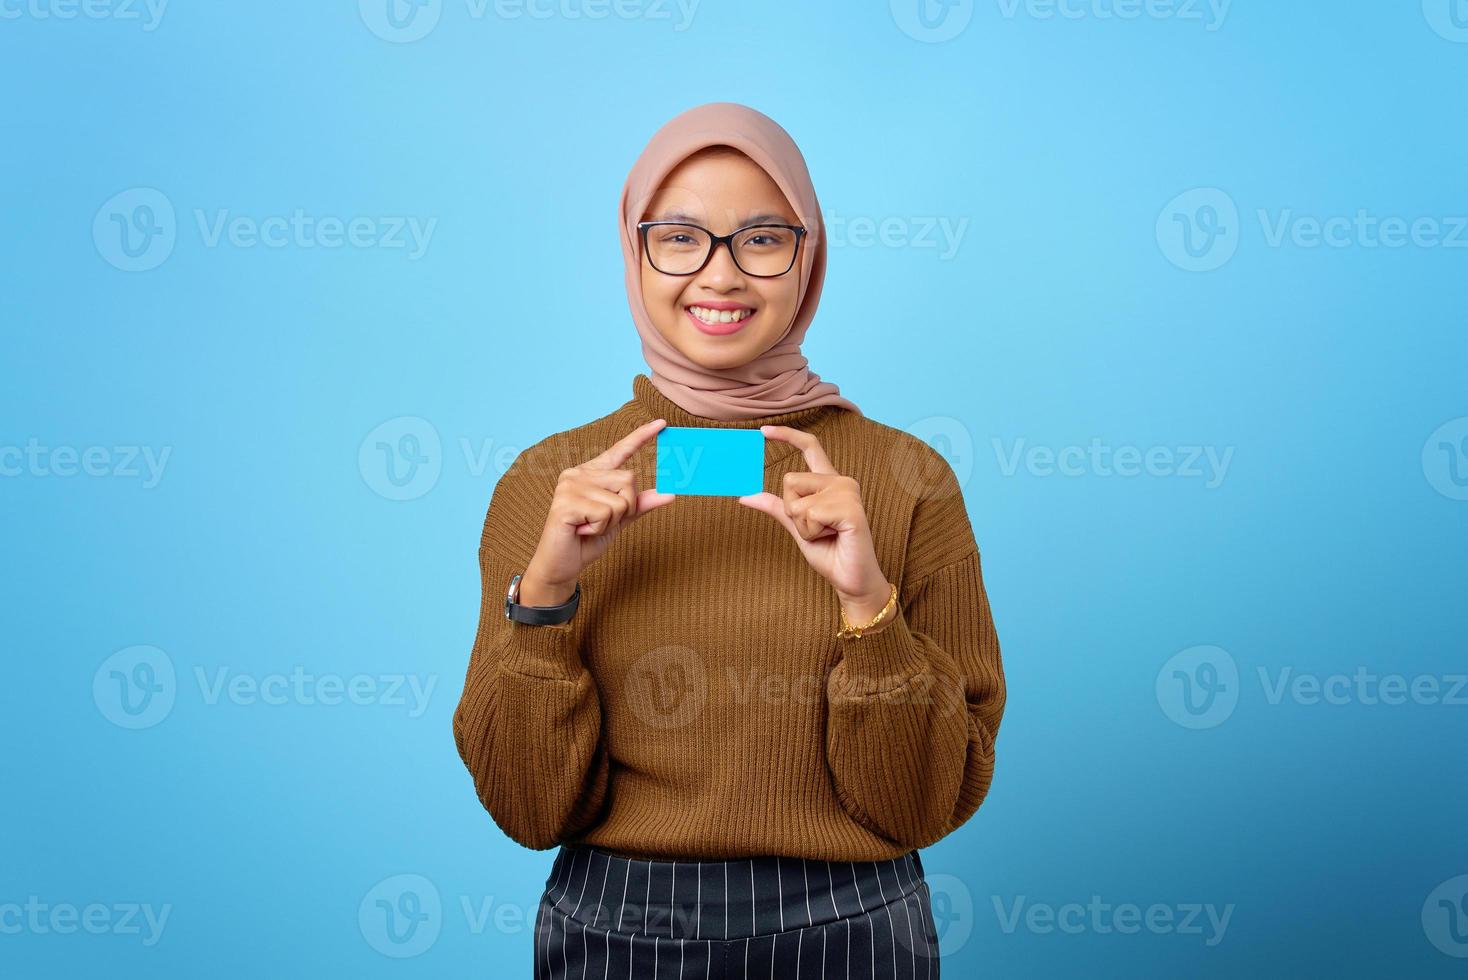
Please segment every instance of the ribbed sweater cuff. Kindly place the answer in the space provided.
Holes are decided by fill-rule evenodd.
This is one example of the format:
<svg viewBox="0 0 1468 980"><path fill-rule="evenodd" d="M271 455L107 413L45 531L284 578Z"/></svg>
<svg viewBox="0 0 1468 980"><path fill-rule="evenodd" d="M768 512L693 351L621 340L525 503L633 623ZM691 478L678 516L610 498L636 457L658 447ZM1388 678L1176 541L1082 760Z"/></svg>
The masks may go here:
<svg viewBox="0 0 1468 980"><path fill-rule="evenodd" d="M512 621L508 622L509 632L501 661L501 668L526 676L560 680L578 680L586 668L579 651L579 633L574 619L566 623L550 625L533 625Z"/></svg>
<svg viewBox="0 0 1468 980"><path fill-rule="evenodd" d="M894 610L893 619L860 637L843 637L838 639L843 659L832 675L831 694L846 697L860 697L896 689L927 669L926 659L919 643L910 630L901 606Z"/></svg>

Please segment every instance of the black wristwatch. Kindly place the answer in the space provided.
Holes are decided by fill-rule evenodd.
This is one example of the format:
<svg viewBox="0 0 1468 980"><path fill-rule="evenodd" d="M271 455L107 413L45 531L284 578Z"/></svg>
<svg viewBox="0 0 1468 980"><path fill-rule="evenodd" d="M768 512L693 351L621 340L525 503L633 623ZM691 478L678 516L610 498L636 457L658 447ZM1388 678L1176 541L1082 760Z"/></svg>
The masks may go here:
<svg viewBox="0 0 1468 980"><path fill-rule="evenodd" d="M507 619L531 625L554 625L564 623L570 620L579 606L580 594L580 585L578 580L572 597L562 604L551 606L528 606L519 603L519 589L522 573L515 573L510 581L505 602L505 615Z"/></svg>

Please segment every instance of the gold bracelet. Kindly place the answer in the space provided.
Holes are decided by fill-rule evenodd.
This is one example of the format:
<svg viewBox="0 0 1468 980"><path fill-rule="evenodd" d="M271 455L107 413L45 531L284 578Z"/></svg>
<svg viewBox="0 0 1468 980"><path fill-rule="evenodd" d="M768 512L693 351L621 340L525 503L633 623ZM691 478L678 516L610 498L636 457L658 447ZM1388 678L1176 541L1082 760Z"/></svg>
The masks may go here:
<svg viewBox="0 0 1468 980"><path fill-rule="evenodd" d="M896 605L897 593L897 587L894 582L891 586L891 593L886 603L880 612L869 622L860 626L854 626L847 620L843 608L838 607L841 625L837 632L838 638L860 638L863 634L879 624Z"/></svg>

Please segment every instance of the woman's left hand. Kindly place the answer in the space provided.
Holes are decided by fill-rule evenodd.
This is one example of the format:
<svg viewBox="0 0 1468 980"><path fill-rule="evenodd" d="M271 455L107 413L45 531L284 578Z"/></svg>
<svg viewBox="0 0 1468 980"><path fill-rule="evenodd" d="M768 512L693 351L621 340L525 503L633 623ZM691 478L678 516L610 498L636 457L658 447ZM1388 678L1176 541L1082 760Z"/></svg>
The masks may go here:
<svg viewBox="0 0 1468 980"><path fill-rule="evenodd" d="M738 502L773 516L790 532L807 562L835 588L848 621L858 624L868 622L886 606L892 588L879 567L857 480L837 473L814 434L786 426L766 425L759 427L765 436L800 448L810 472L790 472L783 479L783 498L767 491L738 497Z"/></svg>

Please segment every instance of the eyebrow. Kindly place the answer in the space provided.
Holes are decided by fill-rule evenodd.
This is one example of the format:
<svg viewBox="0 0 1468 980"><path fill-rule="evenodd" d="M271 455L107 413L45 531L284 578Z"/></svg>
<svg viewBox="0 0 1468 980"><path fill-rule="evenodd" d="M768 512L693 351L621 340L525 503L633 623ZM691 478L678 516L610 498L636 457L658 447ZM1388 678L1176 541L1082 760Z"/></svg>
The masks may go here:
<svg viewBox="0 0 1468 980"><path fill-rule="evenodd" d="M764 223L791 224L791 220L782 215L770 213L756 213L748 216L742 220L741 226ZM678 221L697 224L703 221L702 217L694 216L682 211L675 210L667 212L651 220Z"/></svg>

